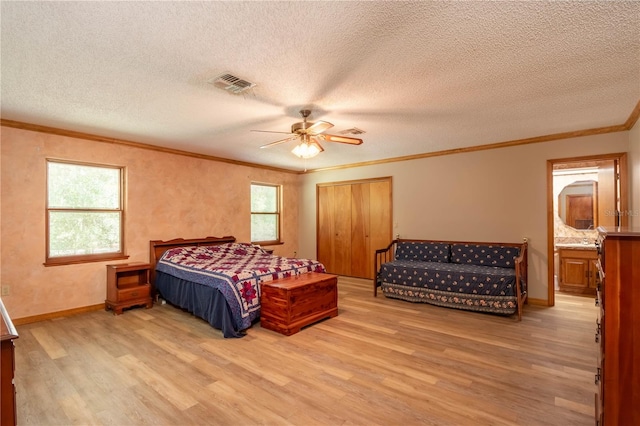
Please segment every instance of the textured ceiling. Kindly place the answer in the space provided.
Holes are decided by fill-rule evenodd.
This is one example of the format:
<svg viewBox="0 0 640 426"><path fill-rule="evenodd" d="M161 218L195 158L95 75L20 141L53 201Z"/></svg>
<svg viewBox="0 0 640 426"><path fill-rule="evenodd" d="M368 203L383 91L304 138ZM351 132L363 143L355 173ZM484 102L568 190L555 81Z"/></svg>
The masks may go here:
<svg viewBox="0 0 640 426"><path fill-rule="evenodd" d="M640 99L640 1L514 2L122 2L1 2L1 118L101 135L231 159L296 170L321 168L623 124ZM253 129L288 132L303 107L312 109L311 121L321 119L335 124L328 134L355 127L365 130L361 146L325 143L325 152L305 163L291 154L292 142L264 149L258 147L287 135L249 132ZM258 84L243 95L231 95L206 82L225 71Z"/></svg>

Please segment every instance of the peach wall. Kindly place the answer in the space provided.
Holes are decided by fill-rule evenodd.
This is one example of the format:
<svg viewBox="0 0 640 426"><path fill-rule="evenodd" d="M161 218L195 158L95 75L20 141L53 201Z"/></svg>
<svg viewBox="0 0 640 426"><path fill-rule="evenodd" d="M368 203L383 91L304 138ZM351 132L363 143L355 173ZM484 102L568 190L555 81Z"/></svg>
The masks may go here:
<svg viewBox="0 0 640 426"><path fill-rule="evenodd" d="M300 240L300 256L314 258L316 251L315 229L316 205L316 183L393 176L393 233L406 238L414 238L493 242L518 242L527 237L530 243L529 264L530 298L547 300L547 237L546 160L628 151L629 145L629 132L615 133L489 150L338 170L310 173L303 176L299 234L309 237Z"/></svg>
<svg viewBox="0 0 640 426"><path fill-rule="evenodd" d="M45 158L54 158L125 166L127 178L127 204L125 228L126 251L132 261L148 261L148 240L233 235L240 241L250 241L250 181L283 184L284 245L273 247L276 254L291 256L298 250L298 221L299 175L267 170L125 146L2 127L1 142L1 263L0 282L9 287L10 293L2 298L13 319L89 306L104 302L106 291L106 264L114 262L105 262L49 267L44 267L45 251Z"/></svg>

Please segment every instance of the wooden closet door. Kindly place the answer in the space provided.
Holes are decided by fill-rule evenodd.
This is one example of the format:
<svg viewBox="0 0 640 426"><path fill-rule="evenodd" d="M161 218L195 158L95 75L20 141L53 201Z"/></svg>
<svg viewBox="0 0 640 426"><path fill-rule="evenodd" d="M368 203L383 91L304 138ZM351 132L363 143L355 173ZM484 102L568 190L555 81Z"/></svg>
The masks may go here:
<svg viewBox="0 0 640 426"><path fill-rule="evenodd" d="M317 256L319 261L324 264L327 272L331 272L335 270L335 231L334 227L335 221L335 186L323 186L318 188L318 201L317 250Z"/></svg>
<svg viewBox="0 0 640 426"><path fill-rule="evenodd" d="M318 202L318 222L317 245L318 260L323 263L329 273L372 279L374 274L373 261L375 249L386 247L392 240L392 213L391 178L384 178L361 181L342 182L333 184L319 184L317 188Z"/></svg>
<svg viewBox="0 0 640 426"><path fill-rule="evenodd" d="M351 253L351 276L373 279L374 273L374 254L376 249L383 248L389 244L392 238L391 217L391 189L389 181L379 181L367 183L353 184L351 188L352 192L352 209L351 214L352 218Z"/></svg>
<svg viewBox="0 0 640 426"><path fill-rule="evenodd" d="M352 221L351 208L351 185L339 185L334 187L335 198L334 213L334 256L333 260L334 264L334 269L329 272L339 275L352 276L351 263L352 259L351 254L351 225Z"/></svg>
<svg viewBox="0 0 640 426"><path fill-rule="evenodd" d="M365 183L351 185L351 275L357 277L370 278L371 272L369 266L371 262L369 258L373 256L371 253L370 226L370 184Z"/></svg>
<svg viewBox="0 0 640 426"><path fill-rule="evenodd" d="M370 224L370 249L368 258L368 274L365 278L374 279L374 256L375 250L387 247L391 242L393 238L392 233L392 194L391 179L373 182L370 185L370 202L369 206Z"/></svg>
<svg viewBox="0 0 640 426"><path fill-rule="evenodd" d="M333 186L318 186L318 260L323 263L328 273L340 275L351 275L351 185L337 185Z"/></svg>

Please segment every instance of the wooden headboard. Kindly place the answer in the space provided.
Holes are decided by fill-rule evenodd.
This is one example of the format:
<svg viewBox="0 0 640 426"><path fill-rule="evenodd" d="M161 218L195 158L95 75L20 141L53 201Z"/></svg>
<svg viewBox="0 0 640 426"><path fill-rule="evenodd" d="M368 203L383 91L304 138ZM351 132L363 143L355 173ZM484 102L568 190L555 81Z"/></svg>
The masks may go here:
<svg viewBox="0 0 640 426"><path fill-rule="evenodd" d="M211 237L192 239L187 239L179 238L167 241L157 240L150 240L150 258L149 262L151 266L150 273L150 281L152 288L152 293L155 297L155 267L158 261L167 250L179 247L191 246L216 245L235 242L236 238L232 236L226 236L222 237Z"/></svg>

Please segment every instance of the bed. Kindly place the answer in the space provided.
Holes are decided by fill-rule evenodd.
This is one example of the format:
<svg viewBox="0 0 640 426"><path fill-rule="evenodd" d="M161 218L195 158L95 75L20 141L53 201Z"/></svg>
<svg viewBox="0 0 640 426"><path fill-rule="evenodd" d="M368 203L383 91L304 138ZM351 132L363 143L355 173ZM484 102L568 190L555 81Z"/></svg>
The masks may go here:
<svg viewBox="0 0 640 426"><path fill-rule="evenodd" d="M166 241L154 240L150 241L150 253L152 292L158 297L203 319L215 328L222 330L223 337L243 337L250 326L259 319L261 291L260 283L310 272L325 272L325 265L315 260L274 256L258 246L247 243L238 243L233 236L193 239L177 239Z"/></svg>

